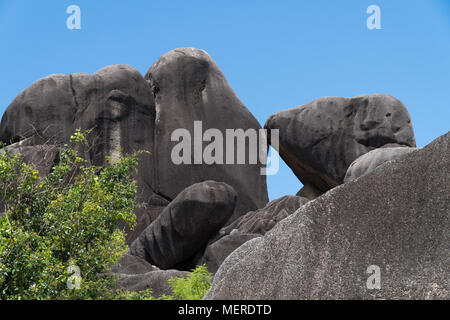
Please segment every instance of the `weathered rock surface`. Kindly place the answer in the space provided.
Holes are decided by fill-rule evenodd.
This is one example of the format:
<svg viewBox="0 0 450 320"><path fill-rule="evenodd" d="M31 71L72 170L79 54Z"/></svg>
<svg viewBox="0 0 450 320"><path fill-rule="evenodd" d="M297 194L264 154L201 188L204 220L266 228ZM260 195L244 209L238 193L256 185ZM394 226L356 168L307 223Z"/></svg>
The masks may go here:
<svg viewBox="0 0 450 320"><path fill-rule="evenodd" d="M104 165L106 155L116 160L122 150L126 154L139 150L153 151L155 111L153 95L148 84L136 69L127 65L112 65L104 68L93 74L52 75L35 82L21 93L6 110L0 125L0 140L8 144L14 143L11 147L23 153L26 161L40 157L32 154L36 148L45 149L50 145L58 147L67 142L76 129L94 129L89 136L90 144L89 150L85 150L86 157L92 161L94 165ZM146 203L155 193L152 187L155 174L154 157L144 153L140 158L136 179L138 183L137 201ZM48 173L51 167L44 165L44 173ZM135 235L128 235L129 244L134 239ZM138 221L142 220L141 212L137 212ZM26 144L18 150L16 144Z"/></svg>
<svg viewBox="0 0 450 320"><path fill-rule="evenodd" d="M145 207L136 209L136 225L131 231L129 227L125 226L125 230L127 234L127 242L131 244L134 240L138 238L141 233L154 221L157 219L157 218L167 206L170 202L165 199L155 195L149 199L147 203L145 203Z"/></svg>
<svg viewBox="0 0 450 320"><path fill-rule="evenodd" d="M193 123L197 120L202 122L203 130L214 127L224 133L226 129L259 129L260 125L238 98L215 63L205 51L189 48L174 50L162 56L150 69L145 80L136 69L127 65L115 65L106 67L92 74L79 73L70 75L57 74L38 80L16 97L4 114L0 126L0 141L10 144L27 141L27 146L46 145L61 145L68 142L75 129L93 129L89 136L90 148L84 151L86 156L95 165L103 166L107 155L114 160L118 158L121 150L125 155L138 150L148 150L151 154L141 154L136 178L138 186L137 200L146 204L147 209L137 210L138 228L134 231L128 230L126 226L122 226L128 233L127 240L129 244L161 213L163 208L183 190L194 183L210 180L227 182L240 194L234 215L230 221L247 212L264 206L268 200L265 176L260 174L260 164L231 165L227 164L209 164L175 165L171 159L172 148L179 142L171 142L171 136L174 130L184 128L190 131L194 140ZM156 195L168 202L161 206L152 202Z"/></svg>
<svg viewBox="0 0 450 320"><path fill-rule="evenodd" d="M153 95L147 83L139 72L133 67L126 65L114 65L103 68L92 75L78 74L73 76L73 85L78 108L73 124L73 128L89 129L93 127L92 140L92 147L89 154L96 164L102 165L106 155L117 158L121 147L124 153L129 153L139 150L147 150L152 152L153 148L154 134L155 110ZM152 185L151 176L154 172L153 157L147 155L144 161L140 161L146 166L140 167L143 176L147 175L142 183ZM149 193L148 198L153 194Z"/></svg>
<svg viewBox="0 0 450 320"><path fill-rule="evenodd" d="M121 274L120 278L117 282L117 289L124 289L131 292L136 291L140 291L148 289L151 289L154 297L158 297L162 295L172 295L173 293L170 287L168 280L175 277L185 277L190 273L185 271L171 270L157 270L142 274Z"/></svg>
<svg viewBox="0 0 450 320"><path fill-rule="evenodd" d="M280 129L279 153L284 160L303 184L313 186L320 191L324 192L342 183L346 172L350 164L357 158L363 154L387 144L415 147L415 140L409 114L406 108L400 101L389 95L374 94L350 98L332 97L320 98L302 106L282 111L271 116L267 121L265 127L269 129Z"/></svg>
<svg viewBox="0 0 450 320"><path fill-rule="evenodd" d="M146 228L130 247L130 254L137 256L163 269L168 269L186 261L205 245L212 236L221 228L234 212L237 196L233 188L222 182L207 181L195 184L185 189L169 204L152 224Z"/></svg>
<svg viewBox="0 0 450 320"><path fill-rule="evenodd" d="M98 150L89 150L93 158L100 157L104 158L104 154L99 154L100 150L107 150L106 155L110 155L120 147L133 149L134 140L146 140L150 144L153 140L153 126L155 114L153 95L147 83L136 69L127 65L112 65L104 68L91 75L82 73L70 75L57 74L46 77L35 82L21 93L11 104L4 113L0 127L0 140L9 144L29 138L33 141L29 145L67 142L76 128L87 129L94 128L98 142L95 146ZM119 124L117 129L113 124Z"/></svg>
<svg viewBox="0 0 450 320"><path fill-rule="evenodd" d="M120 259L120 261L112 267L112 272L118 274L144 274L152 271L159 270L153 266L148 262L136 256L131 255L127 253Z"/></svg>
<svg viewBox="0 0 450 320"><path fill-rule="evenodd" d="M352 181L372 171L379 166L387 162L395 159L411 152L418 150L418 148L404 147L390 147L388 148L381 148L375 149L361 156L351 163L347 171L344 179L344 183Z"/></svg>
<svg viewBox="0 0 450 320"><path fill-rule="evenodd" d="M37 81L18 95L7 109L0 124L0 139L11 153L20 153L26 162L34 164L42 176L48 175L59 160L60 150L77 128L93 130L88 137L91 147L81 150L94 165L104 166L107 155L116 161L122 152L128 154L138 150L151 151L141 155L137 175L138 192L136 200L145 204L136 211L137 227L130 231L124 223L130 250L111 270L120 277L118 287L133 291L152 289L155 295L171 294L167 279L186 275L194 265L206 263L211 272L217 273L207 299L423 299L434 298L449 299L449 221L450 201L448 133L423 149L416 149L410 117L404 105L393 96L377 94L347 98L331 97L317 99L303 106L276 113L267 120L265 128L280 130L279 153L305 186L294 196L287 196L268 203L266 180L261 171L262 162L248 164L250 153L257 153L246 140L246 164L224 164L228 153L224 147L222 163L205 163L202 150L212 142L219 142L216 137L203 137L204 130L213 129L220 133L226 146L227 129L258 130L260 125L238 98L217 66L205 51L184 47L164 54L148 71L145 77L132 67L125 65L108 66L92 74L52 75ZM173 148L182 142L172 135L178 128L191 136L190 164L175 164L172 160ZM372 265L381 267L381 290L369 290L366 286L367 268ZM0 216L4 215L4 205L0 200ZM201 123L200 131L194 129L194 122ZM236 144L234 150L235 163L237 150Z"/></svg>
<svg viewBox="0 0 450 320"><path fill-rule="evenodd" d="M296 211L300 207L308 202L309 200L305 198L297 196L288 195L274 200L270 202L263 208L249 212L235 221L231 224L221 229L219 233L224 234L230 233L232 230L236 229L243 233L250 233L263 235L270 230L280 221Z"/></svg>
<svg viewBox="0 0 450 320"><path fill-rule="evenodd" d="M271 229L280 221L296 211L301 206L308 202L308 199L295 196L284 196L284 197L274 200L267 204L264 208L252 211L239 218L229 225L221 229L217 238L212 241L207 247L203 256L197 264L206 264L210 272L216 272L221 264L229 254L249 240L262 235Z"/></svg>
<svg viewBox="0 0 450 320"><path fill-rule="evenodd" d="M229 255L235 250L248 241L256 237L260 237L260 234L248 233L242 233L235 228L231 233L223 236L206 247L204 254L198 263L200 265L206 264L209 272L214 273L218 270L220 266L227 257Z"/></svg>
<svg viewBox="0 0 450 320"><path fill-rule="evenodd" d="M125 154L130 154L138 150L147 150L153 154L142 154L139 159L138 173L135 177L138 187L136 200L147 205L147 210L142 209L136 211L138 225L135 231L130 232L125 222L121 227L127 231L127 242L130 243L138 236L137 232L141 231L150 223L148 211L154 208L150 200L155 197L155 191L153 187L155 174L154 167L155 157L153 153L154 147L154 132L155 110L153 95L147 83L139 72L133 67L126 65L114 65L103 68L92 75L81 74L73 75L72 86L77 105L77 111L73 124L73 131L77 128L94 130L89 136L90 144L90 149L85 152L87 157L96 165L104 165L106 156L110 156L115 161L120 155L120 149Z"/></svg>
<svg viewBox="0 0 450 320"><path fill-rule="evenodd" d="M233 187L239 195L236 211L231 220L236 218L250 211L263 207L268 201L266 179L260 172L261 164L248 164L233 165L225 164L226 150L223 151L223 164L195 164L194 160L195 150L192 146L191 164L183 164L177 165L170 161L173 147L177 145L179 141L171 141L171 136L175 129L186 129L192 137L192 145L194 144L194 121L202 121L202 131L212 128L219 130L226 138L225 129L253 129L257 130L261 128L258 122L238 98L215 63L205 51L191 48L181 48L166 53L151 67L145 77L151 86L154 93L157 113L155 128L156 135L154 154L158 155L156 164L157 178L155 188L162 194L172 199L185 188L195 183L207 180L222 181ZM247 160L249 151L248 144L246 148ZM210 143L204 141L203 148ZM199 155L203 152L201 148ZM234 149L236 154L236 144Z"/></svg>
<svg viewBox="0 0 450 320"><path fill-rule="evenodd" d="M39 176L46 176L50 173L52 168L59 160L59 148L54 145L31 145L29 146L24 143L19 142L8 146L0 150L0 154L6 151L6 149L12 154L20 154L26 163L34 165L39 172Z"/></svg>
<svg viewBox="0 0 450 320"><path fill-rule="evenodd" d="M49 140L53 143L66 141L73 132L73 120L77 109L71 85L72 83L72 75L55 74L44 78L37 81L18 95L6 110L2 118L0 129L0 140L8 144L18 142L27 138L33 138L33 144L43 144Z"/></svg>
<svg viewBox="0 0 450 320"><path fill-rule="evenodd" d="M302 207L293 214L279 223L264 236L250 240L233 252L223 263L215 276L212 288L207 295L206 299L450 299L448 276L450 272L449 256L450 248L450 149L450 132L424 148L387 163L355 181L337 187ZM370 275L367 270L373 264L380 268L381 289L369 290L366 285Z"/></svg>
<svg viewBox="0 0 450 320"><path fill-rule="evenodd" d="M126 253L122 258L112 269L112 273L120 277L116 284L116 289L124 289L128 291L140 291L150 289L153 291L153 296L157 297L163 295L163 294L168 295L172 294L168 280L173 277L185 277L189 272L174 270L159 270L157 267L153 266L148 262L138 257Z"/></svg>

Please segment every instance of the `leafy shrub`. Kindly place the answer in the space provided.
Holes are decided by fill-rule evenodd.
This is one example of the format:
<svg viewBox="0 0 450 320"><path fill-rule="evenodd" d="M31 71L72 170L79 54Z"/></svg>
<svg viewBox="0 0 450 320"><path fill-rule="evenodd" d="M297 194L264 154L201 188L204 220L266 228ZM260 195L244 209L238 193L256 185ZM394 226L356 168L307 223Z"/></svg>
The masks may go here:
<svg viewBox="0 0 450 320"><path fill-rule="evenodd" d="M47 177L40 177L38 171L31 165L25 163L18 154L14 155L5 150L0 156L0 210L4 208L4 216L0 215L0 300L13 299L109 299L146 300L201 299L210 288L212 276L205 266L200 266L185 278L173 278L168 280L175 295L164 295L155 299L151 290L136 292L128 292L124 290L114 290L117 278L110 273L110 266L117 262L127 250L125 235L118 227L121 221L127 222L131 228L135 225L135 210L137 206L134 200L137 187L132 175L136 169L139 152L129 156L122 156L114 164L109 158L105 167L93 166L80 156L78 150L87 144L86 134L77 130L71 138L71 143L61 150L59 162Z"/></svg>
<svg viewBox="0 0 450 320"><path fill-rule="evenodd" d="M138 153L128 156L122 156L115 164L108 158L108 164L103 168L90 165L77 153L77 146L87 144L84 134L78 131L71 137L71 143L61 150L59 162L47 177L40 177L38 172L34 167L23 162L20 155L13 155L6 151L0 155L0 202L6 210L0 220L0 299L112 299L118 295L111 289L115 279L107 274L111 265L117 262L127 249L124 233L118 229L119 222L126 221L132 227L135 223L134 211L137 205L134 200L137 186L131 175L136 168ZM79 290L74 290L78 281L80 285ZM75 271L79 271L79 278Z"/></svg>
<svg viewBox="0 0 450 320"><path fill-rule="evenodd" d="M169 279L169 283L174 294L174 298L182 300L201 300L209 290L211 287L212 278L212 274L210 274L205 264L201 266L198 266L190 273L185 278L181 277L177 277Z"/></svg>

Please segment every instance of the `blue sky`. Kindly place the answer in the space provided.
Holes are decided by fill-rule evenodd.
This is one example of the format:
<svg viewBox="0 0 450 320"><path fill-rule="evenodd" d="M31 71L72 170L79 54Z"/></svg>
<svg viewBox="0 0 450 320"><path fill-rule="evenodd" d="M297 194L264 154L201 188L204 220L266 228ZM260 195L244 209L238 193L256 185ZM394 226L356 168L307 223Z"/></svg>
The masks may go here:
<svg viewBox="0 0 450 320"><path fill-rule="evenodd" d="M143 73L164 53L178 47L194 47L206 50L217 63L240 98L262 125L271 114L280 110L300 105L323 96L351 96L374 93L388 93L403 101L411 115L418 146L422 147L449 130L450 106L450 0L402 0L284 1L246 0L206 1L150 0L143 1L81 0L26 1L20 0L0 0L0 71L0 113L4 111L17 94L39 78L55 73L93 72L107 65L122 63L132 65ZM288 194L295 194L302 185L288 168L283 164L278 174L268 177L269 197L273 199ZM82 30L68 30L66 26L66 8L73 4L80 6L82 13ZM369 30L366 26L366 7L377 4L381 9L381 30Z"/></svg>

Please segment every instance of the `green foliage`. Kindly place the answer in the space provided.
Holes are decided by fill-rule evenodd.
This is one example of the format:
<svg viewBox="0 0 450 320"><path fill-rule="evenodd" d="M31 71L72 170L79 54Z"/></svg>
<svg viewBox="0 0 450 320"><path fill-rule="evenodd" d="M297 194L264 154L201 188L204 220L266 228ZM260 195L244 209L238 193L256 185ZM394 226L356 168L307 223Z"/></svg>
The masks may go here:
<svg viewBox="0 0 450 320"><path fill-rule="evenodd" d="M205 264L201 266L197 266L192 272L188 274L186 278L181 277L177 277L169 279L169 283L174 294L174 299L187 300L201 300L211 287L212 278L212 274L210 274Z"/></svg>
<svg viewBox="0 0 450 320"><path fill-rule="evenodd" d="M134 200L137 188L133 173L137 166L137 159L141 151L129 156L122 156L115 163L109 158L105 167L97 167L90 164L79 154L83 146L87 146L86 134L77 130L71 138L71 143L61 150L59 162L48 176L42 178L36 169L22 160L20 155L13 155L5 149L0 155L0 209L5 208L4 216L0 215L0 300L13 299L102 299L145 300L202 299L211 286L212 276L205 266L199 266L185 278L173 278L168 281L175 295L164 295L155 299L151 290L132 292L114 289L117 278L110 273L110 266L116 263L128 249L125 242L125 235L118 227L120 222L126 221L132 229L135 224L135 210L137 206Z"/></svg>
<svg viewBox="0 0 450 320"><path fill-rule="evenodd" d="M154 297L153 293L151 289L146 289L148 290L144 290L137 292L130 292L122 290L116 291L114 297L114 299L121 300L174 300L174 297L169 295L162 295L158 297Z"/></svg>
<svg viewBox="0 0 450 320"><path fill-rule="evenodd" d="M135 298L135 295L112 291L115 278L108 274L109 266L117 262L127 249L124 233L118 229L119 222L125 221L132 227L135 223L135 202L136 184L132 176L137 164L138 153L128 156L123 156L113 164L109 158L107 166L101 168L90 165L77 152L77 146L87 144L85 135L78 130L71 138L71 144L65 146L61 152L59 162L47 177L40 177L38 172L34 167L23 162L20 155L13 155L6 151L0 155L0 203L6 209L4 216L0 216L0 299L96 299ZM79 279L73 268L79 268L81 280L79 289L73 289ZM144 292L141 297L148 298L149 292Z"/></svg>

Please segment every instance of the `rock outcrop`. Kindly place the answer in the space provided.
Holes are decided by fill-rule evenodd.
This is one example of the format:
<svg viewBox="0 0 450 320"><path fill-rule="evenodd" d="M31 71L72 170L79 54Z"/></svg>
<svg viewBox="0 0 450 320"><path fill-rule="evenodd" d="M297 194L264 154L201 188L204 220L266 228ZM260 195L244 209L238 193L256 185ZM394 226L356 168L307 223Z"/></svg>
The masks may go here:
<svg viewBox="0 0 450 320"><path fill-rule="evenodd" d="M0 127L0 140L5 143L10 144L22 141L27 138L32 138L32 144L42 144L48 141L55 142L66 142L73 132L73 122L74 116L77 111L77 107L71 84L73 83L73 77L70 75L57 74L46 77L35 82L29 87L20 93L9 106L3 115Z"/></svg>
<svg viewBox="0 0 450 320"><path fill-rule="evenodd" d="M192 164L174 164L172 157L172 149L178 142L171 139L173 132L178 129L186 130L191 134L193 147L194 141L193 121L200 121L204 130L211 128L219 130L225 138L226 129L259 130L261 126L238 98L217 66L206 52L191 48L184 48L174 50L162 56L150 69L145 78L133 67L126 65L107 66L91 75L82 73L70 75L55 74L39 80L19 94L7 109L0 124L0 140L7 144L26 143L27 148L42 145L54 145L58 147L68 142L75 129L93 129L89 137L90 147L83 152L94 165L104 166L106 155L117 160L121 151L126 155L138 150L145 150L151 153L141 154L136 178L138 186L137 200L146 206L137 211L138 228L132 231L123 226L128 233L127 239L129 244L161 213L163 208L183 190L193 184L207 180L222 181L233 187L240 194L237 205L230 222L249 211L263 207L268 201L265 176L260 174L261 164L219 164L195 163L193 158ZM207 145L203 141L203 132L199 133L200 144ZM46 174L52 166L43 168ZM245 152L253 152L248 145ZM192 156L198 150L193 148Z"/></svg>
<svg viewBox="0 0 450 320"><path fill-rule="evenodd" d="M61 149L77 129L88 130L89 147L80 147L80 151L92 165L104 166L107 160L116 161L120 156L142 150L135 178L137 185L136 201L141 204L136 210L137 226L131 231L125 223L120 228L125 231L130 250L109 272L119 276L117 288L133 291L152 289L154 295L172 294L167 279L187 276L196 265L206 264L210 272L217 273L207 299L448 299L450 183L449 133L422 149L415 148L415 139L409 113L401 101L389 95L379 94L358 96L353 98L327 97L272 115L265 124L270 142L271 129L279 129L278 152L304 186L295 196L286 196L269 202L264 170L267 154L267 140L261 141L261 126L239 99L211 57L204 51L192 48L180 48L164 54L149 69L144 77L133 67L126 65L111 65L91 74L51 75L35 82L16 97L5 112L0 124L0 141L7 145L0 152L20 154L26 162L35 165L42 177L48 175L60 159ZM371 290L366 286L369 276L366 271L375 266L381 271L381 289ZM0 198L0 216L4 216L7 206Z"/></svg>
<svg viewBox="0 0 450 320"><path fill-rule="evenodd" d="M392 96L376 94L350 98L330 97L317 99L305 105L276 113L266 121L265 129L280 129L279 154L303 184L312 186L323 193L343 182L348 167L358 157L374 149L388 144L393 145L415 147L415 140L409 114L404 105Z"/></svg>
<svg viewBox="0 0 450 320"><path fill-rule="evenodd" d="M197 264L206 264L208 268L211 272L216 272L221 264L229 254L249 240L263 235L274 227L277 223L296 211L301 206L308 202L308 199L296 196L284 196L284 197L274 200L269 203L263 208L248 213L236 220L231 224L221 229L216 237L207 247L203 256Z"/></svg>
<svg viewBox="0 0 450 320"><path fill-rule="evenodd" d="M87 130L92 128L92 132L88 137L91 146L85 152L85 157L95 165L104 166L107 155L117 160L121 151L126 154L139 150L153 151L155 111L153 95L149 86L140 73L133 67L126 65L112 65L104 68L93 74L52 75L37 81L19 95L6 110L0 125L0 141L11 144L10 148L17 149L27 158L33 155L34 150L48 149L48 145L52 146L52 150L58 150L64 143L68 143L75 129ZM136 179L139 187L137 201L152 205L148 200L155 195L153 179L155 175L154 157L144 153L140 158ZM43 173L47 174L55 163L41 164L39 169L43 169ZM143 209L137 212L137 221L143 221L147 215ZM131 233L127 236L130 243L135 235Z"/></svg>
<svg viewBox="0 0 450 320"><path fill-rule="evenodd" d="M226 184L212 181L207 181L192 185L184 190L169 204L152 224L148 226L132 244L130 248L130 254L137 256L163 269L172 268L192 258L225 223L234 212L237 199L237 195L233 188Z"/></svg>
<svg viewBox="0 0 450 320"><path fill-rule="evenodd" d="M287 217L309 201L308 199L297 196L288 195L274 200L270 202L263 208L249 212L235 221L230 225L225 227L220 230L220 234L227 234L236 229L243 233L251 233L263 235L270 230L280 221Z"/></svg>
<svg viewBox="0 0 450 320"><path fill-rule="evenodd" d="M261 126L236 95L215 63L205 51L192 48L181 48L166 53L151 67L145 77L151 86L155 99L157 114L155 129L155 147L154 152L157 156L156 170L158 175L155 187L162 194L172 199L185 188L195 183L207 180L222 181L233 187L239 195L236 211L229 222L250 211L263 207L268 201L266 182L265 176L260 174L261 164L237 164L231 165L226 163L226 150L223 150L223 164L208 165L203 162L203 149L209 143L203 142L203 132L198 133L194 132L194 121L201 121L202 131L213 128L219 131L224 138L223 143L225 147L226 129L259 130ZM179 144L178 137L172 142L172 133L178 129L185 129L191 137L192 150L190 158L190 164L175 164L171 160L173 147ZM194 148L195 138L200 139L199 144L203 144L203 148ZM250 149L247 145L245 150L248 160ZM237 153L237 145L234 149L235 158Z"/></svg>
<svg viewBox="0 0 450 320"><path fill-rule="evenodd" d="M360 178L331 190L314 201L310 202L282 221L264 236L250 240L233 252L223 263L215 276L213 286L207 295L207 299L444 299L450 299L448 276L450 272L449 256L450 248L450 156L450 132L422 149L405 155L380 167ZM372 289L366 285L374 274L371 266L380 267L380 289Z"/></svg>

